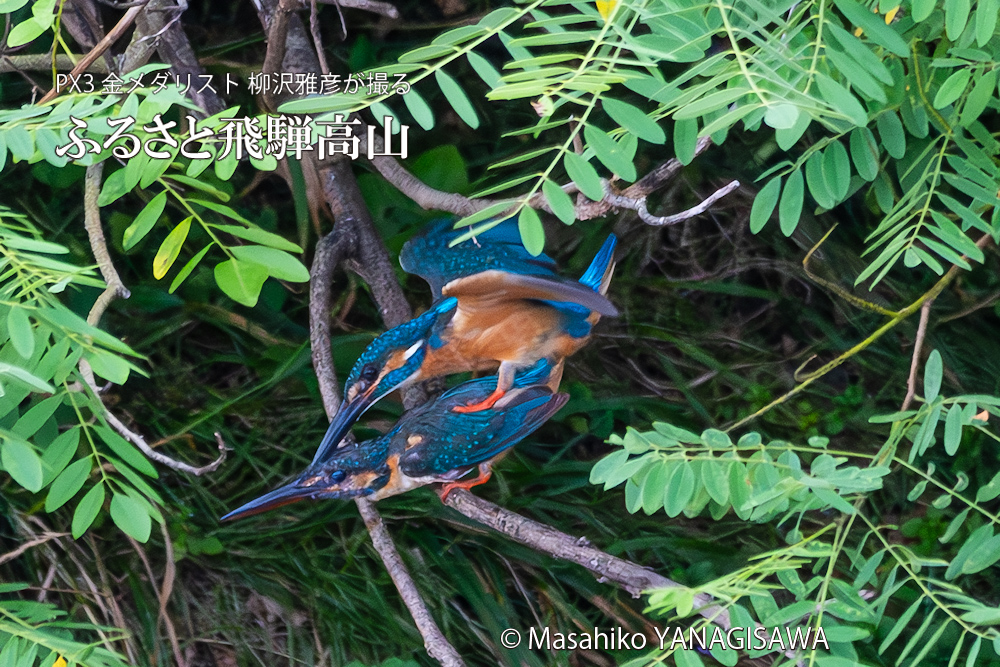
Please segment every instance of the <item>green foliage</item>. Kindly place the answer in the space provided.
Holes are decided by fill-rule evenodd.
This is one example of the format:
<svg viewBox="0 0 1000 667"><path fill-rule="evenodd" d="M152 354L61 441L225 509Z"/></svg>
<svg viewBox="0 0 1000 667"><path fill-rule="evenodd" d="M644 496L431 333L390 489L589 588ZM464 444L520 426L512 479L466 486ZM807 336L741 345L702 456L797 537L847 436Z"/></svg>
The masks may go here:
<svg viewBox="0 0 1000 667"><path fill-rule="evenodd" d="M104 633L112 641L120 633L114 629L72 622L62 619L66 614L51 604L21 600L0 600L0 664L19 667L51 667L55 664L62 665L71 664L83 667L124 667L123 656L103 648L98 641L84 644L75 638L73 631L82 629ZM5 595L27 588L27 584L5 583L0 585L0 594Z"/></svg>
<svg viewBox="0 0 1000 667"><path fill-rule="evenodd" d="M107 489L113 492L111 517L117 526L140 541L148 540L150 519L164 520L155 505L163 501L141 476L156 478L157 473L145 457L106 423L103 405L86 387L77 365L85 360L97 375L121 385L132 371L143 373L128 357L136 354L124 343L88 323L67 307L58 296L68 288L104 287L93 271L54 258L68 254L67 248L44 239L25 217L0 207L0 317L6 324L0 337L0 373L4 376L0 401L0 463L16 483L35 494L48 486L45 509L52 513L73 499L90 482L89 489L75 507L72 524L74 538L83 534L100 514Z"/></svg>
<svg viewBox="0 0 1000 667"><path fill-rule="evenodd" d="M829 655L821 651L805 652L822 664L833 656L847 656L856 661L861 654L854 643L875 637L880 655L897 654L896 664L918 665L948 633L956 643L955 656L965 644L978 653L985 639L1000 656L1000 611L960 584L1000 562L1000 518L984 505L1000 495L1000 472L969 496L971 470L960 470L952 484L937 474L933 461L923 471L915 464L932 452L942 431L944 452L949 458L958 454L965 429L972 429L999 443L1000 439L986 426L989 416L1000 417L1000 397L984 395L941 396L940 391L944 370L941 354L934 349L925 365L922 401L918 409L871 417L872 424L892 424L887 440L878 453L830 449L829 438L815 436L805 446L765 440L757 433L748 433L734 443L726 432L710 429L698 435L667 423L654 423L654 431L640 432L629 427L624 437L613 435L609 442L620 447L593 466L590 481L609 489L625 483L625 508L631 513L664 511L670 516L697 517L705 511L719 521L731 510L743 521L795 524L784 533L788 547L758 556L747 566L700 586L667 589L650 594L650 612L687 617L698 609L697 596L707 594L722 602L738 627L754 627L750 610L742 600L749 602L759 624L771 630L788 624L825 630L831 643ZM938 495L929 503L935 508L960 507L938 539L941 544L951 544L951 559L931 558L888 538L895 527L878 525L866 503L891 477L916 476L906 500L916 503L931 485ZM840 518L808 532L807 513L832 511ZM770 592L777 587L794 595L794 602L779 606ZM912 598L906 609L893 616L890 602ZM853 459L868 462L865 466L844 465ZM896 454L908 440L908 453ZM933 568L941 575L925 574Z"/></svg>

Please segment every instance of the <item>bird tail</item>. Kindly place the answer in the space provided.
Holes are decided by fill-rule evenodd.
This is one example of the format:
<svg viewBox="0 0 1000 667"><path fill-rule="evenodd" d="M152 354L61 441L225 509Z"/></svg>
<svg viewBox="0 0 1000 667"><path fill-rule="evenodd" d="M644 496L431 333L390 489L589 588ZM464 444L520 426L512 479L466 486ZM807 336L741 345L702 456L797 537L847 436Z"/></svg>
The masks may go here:
<svg viewBox="0 0 1000 667"><path fill-rule="evenodd" d="M579 282L602 295L606 294L609 285L615 268L614 251L617 242L616 235L610 234L592 261L584 275L580 278Z"/></svg>

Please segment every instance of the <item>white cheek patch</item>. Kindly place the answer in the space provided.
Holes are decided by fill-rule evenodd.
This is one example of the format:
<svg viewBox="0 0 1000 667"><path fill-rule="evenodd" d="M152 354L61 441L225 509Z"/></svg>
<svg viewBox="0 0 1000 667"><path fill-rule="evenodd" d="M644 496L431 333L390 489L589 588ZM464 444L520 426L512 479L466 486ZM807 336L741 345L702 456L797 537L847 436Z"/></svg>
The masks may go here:
<svg viewBox="0 0 1000 667"><path fill-rule="evenodd" d="M403 353L403 359L407 360L413 356L420 348L425 341L421 340L414 344Z"/></svg>

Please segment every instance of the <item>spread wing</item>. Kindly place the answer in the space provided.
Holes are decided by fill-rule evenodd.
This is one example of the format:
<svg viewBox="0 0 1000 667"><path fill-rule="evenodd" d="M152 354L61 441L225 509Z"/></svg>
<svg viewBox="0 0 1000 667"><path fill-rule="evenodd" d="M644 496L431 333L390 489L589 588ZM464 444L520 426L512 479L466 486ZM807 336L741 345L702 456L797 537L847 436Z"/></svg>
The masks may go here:
<svg viewBox="0 0 1000 667"><path fill-rule="evenodd" d="M491 269L450 281L442 289L442 295L459 298L459 309L472 310L497 306L503 301L526 299L555 302L551 304L558 307L557 302L584 306L583 317L590 311L595 311L603 315L614 316L619 313L606 297L579 282L562 279L512 273L502 270Z"/></svg>
<svg viewBox="0 0 1000 667"><path fill-rule="evenodd" d="M486 271L495 270L520 275L559 280L554 261L543 253L536 257L529 254L522 244L516 221L511 218L502 221L491 229L452 247L448 247L452 240L464 233L465 229L453 229L453 221L448 219L434 221L405 244L400 253L400 264L407 273L421 276L429 283L435 300L441 297L443 287L452 281Z"/></svg>
<svg viewBox="0 0 1000 667"><path fill-rule="evenodd" d="M516 394L500 409L490 409L473 413L452 413L450 407L484 399L494 389L496 378L492 377L465 383L442 396L406 430L409 447L400 458L400 468L407 475L413 477L438 476L453 470L472 467L489 460L511 447L538 428L566 403L569 394L555 393L545 386L534 386L516 390Z"/></svg>

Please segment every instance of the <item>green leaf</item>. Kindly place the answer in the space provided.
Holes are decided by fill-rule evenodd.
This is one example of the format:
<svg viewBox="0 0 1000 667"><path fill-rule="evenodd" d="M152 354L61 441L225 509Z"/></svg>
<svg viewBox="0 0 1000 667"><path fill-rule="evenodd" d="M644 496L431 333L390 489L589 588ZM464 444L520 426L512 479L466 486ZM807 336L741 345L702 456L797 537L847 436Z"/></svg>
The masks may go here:
<svg viewBox="0 0 1000 667"><path fill-rule="evenodd" d="M9 309L7 320L7 327L11 342L16 352L25 359L29 359L35 351L35 342L34 331L28 316L28 309L19 305L14 305Z"/></svg>
<svg viewBox="0 0 1000 667"><path fill-rule="evenodd" d="M564 154L563 161L567 174L585 196L594 201L601 201L605 195L598 173L590 163L582 157L571 151Z"/></svg>
<svg viewBox="0 0 1000 667"><path fill-rule="evenodd" d="M971 69L967 68L959 68L946 79L939 89L933 100L933 107L937 109L941 109L948 106L957 100L964 92L971 78Z"/></svg>
<svg viewBox="0 0 1000 667"><path fill-rule="evenodd" d="M711 461L704 461L701 470L702 482L711 499L720 505L725 506L729 500L729 469L731 462L724 459L715 459Z"/></svg>
<svg viewBox="0 0 1000 667"><path fill-rule="evenodd" d="M855 167L861 177L869 182L874 180L878 172L879 164L878 148L871 130L866 128L855 128L850 134L850 148Z"/></svg>
<svg viewBox="0 0 1000 667"><path fill-rule="evenodd" d="M664 490L664 508L669 517L674 517L678 516L691 499L694 493L696 480L695 475L690 463L685 460L681 460L672 473Z"/></svg>
<svg viewBox="0 0 1000 667"><path fill-rule="evenodd" d="M771 179L758 193L754 199L751 210L749 223L751 232L755 234L759 233L767 223L771 216L778 201L781 185L781 177L777 176Z"/></svg>
<svg viewBox="0 0 1000 667"><path fill-rule="evenodd" d="M41 24L32 17L18 24L11 29L7 39L7 46L13 48L25 45L36 39L51 26Z"/></svg>
<svg viewBox="0 0 1000 667"><path fill-rule="evenodd" d="M901 159L905 155L906 149L905 135L902 123L896 113L890 110L883 113L876 117L876 122L877 128L883 145L890 156L897 159Z"/></svg>
<svg viewBox="0 0 1000 667"><path fill-rule="evenodd" d="M698 135L698 124L696 118L675 120L673 136L675 155L682 165L688 165L694 159Z"/></svg>
<svg viewBox="0 0 1000 667"><path fill-rule="evenodd" d="M232 258L215 266L214 275L217 283L225 294L239 303L249 307L255 306L262 287L268 276L267 270L255 262L242 262Z"/></svg>
<svg viewBox="0 0 1000 667"><path fill-rule="evenodd" d="M29 439L50 419L57 408L63 403L64 395L60 394L42 400L26 411L17 421L10 430L13 435L25 440Z"/></svg>
<svg viewBox="0 0 1000 667"><path fill-rule="evenodd" d="M533 256L538 256L544 249L545 236L543 227L537 212L529 206L524 206L521 211L518 217L518 227L522 242L526 250Z"/></svg>
<svg viewBox="0 0 1000 667"><path fill-rule="evenodd" d="M878 650L881 655L899 636L918 611L923 602L923 596L921 596L900 616L884 639Z"/></svg>
<svg viewBox="0 0 1000 667"><path fill-rule="evenodd" d="M122 385L127 381L131 368L126 360L115 354L98 349L86 354L85 357L95 373L100 376L116 384Z"/></svg>
<svg viewBox="0 0 1000 667"><path fill-rule="evenodd" d="M132 444L126 440L116 432L106 426L100 425L96 429L105 444L126 463L146 476L157 478L158 474L150 461Z"/></svg>
<svg viewBox="0 0 1000 667"><path fill-rule="evenodd" d="M852 86L868 98L884 104L888 100L883 87L866 69L858 64L846 53L839 51L828 42L826 52L832 65ZM861 45L860 49L867 51L867 47Z"/></svg>
<svg viewBox="0 0 1000 667"><path fill-rule="evenodd" d="M957 405L953 405L949 410L945 421L944 442L944 447L946 452L949 456L953 456L956 452L960 444L962 433L962 421L961 408Z"/></svg>
<svg viewBox="0 0 1000 667"><path fill-rule="evenodd" d="M926 363L924 371L924 400L928 403L932 403L938 397L943 375L943 363L940 353L936 349L931 352Z"/></svg>
<svg viewBox="0 0 1000 667"><path fill-rule="evenodd" d="M795 126L799 120L800 116L800 112L797 106L787 103L772 104L768 106L764 118L764 122L769 126L775 129L789 129Z"/></svg>
<svg viewBox="0 0 1000 667"><path fill-rule="evenodd" d="M163 278L177 259L190 230L193 216L189 216L183 220L167 235L154 258L153 265L153 275L158 280Z"/></svg>
<svg viewBox="0 0 1000 667"><path fill-rule="evenodd" d="M804 181L801 169L796 169L789 176L779 203L779 220L782 233L787 237L793 233L798 225L802 209L804 194Z"/></svg>
<svg viewBox="0 0 1000 667"><path fill-rule="evenodd" d="M433 112L430 107L424 99L415 89L411 88L406 94L402 95L404 103L408 110L415 120L425 131L431 131L434 127L435 121Z"/></svg>
<svg viewBox="0 0 1000 667"><path fill-rule="evenodd" d="M230 197L227 193L219 189L204 181L177 173L171 173L164 176L164 177L182 184L199 191L213 196L223 202L229 201ZM226 160L232 159L234 165L238 163L235 157L235 151L232 151ZM220 165L219 160L213 164ZM218 165L215 170L218 172Z"/></svg>
<svg viewBox="0 0 1000 667"><path fill-rule="evenodd" d="M299 260L288 253L274 248L254 245L255 246L234 246L229 249L238 260L249 262L256 262L267 269L268 274L278 279L293 282L309 282L309 271Z"/></svg>
<svg viewBox="0 0 1000 667"><path fill-rule="evenodd" d="M256 226L244 227L233 225L212 225L214 228L242 239L252 241L258 244L294 253L301 253L302 249L296 244L289 241L277 234L263 230Z"/></svg>
<svg viewBox="0 0 1000 667"><path fill-rule="evenodd" d="M970 0L945 0L944 4L945 12L945 25L948 38L953 41L957 40L964 30L970 14Z"/></svg>
<svg viewBox="0 0 1000 667"><path fill-rule="evenodd" d="M77 506L74 512L71 529L73 538L77 539L84 534L96 518L105 500L105 490L103 482L98 482L91 490L86 493Z"/></svg>
<svg viewBox="0 0 1000 667"><path fill-rule="evenodd" d="M131 497L121 493L114 493L110 505L110 513L113 521L121 530L141 543L148 542L151 530L151 519L144 507Z"/></svg>
<svg viewBox="0 0 1000 667"><path fill-rule="evenodd" d="M949 524L944 534L939 538L939 542L946 543L955 535L960 527L964 524L966 519L972 508L967 506L963 511L958 514Z"/></svg>
<svg viewBox="0 0 1000 667"><path fill-rule="evenodd" d="M836 204L832 194L828 191L823 172L823 154L820 152L815 152L807 161L805 167L805 174L810 193L820 206L825 209L830 209Z"/></svg>
<svg viewBox="0 0 1000 667"><path fill-rule="evenodd" d="M169 288L168 293L172 294L182 284L201 261L212 247L212 243L206 246L188 261L175 277Z"/></svg>
<svg viewBox="0 0 1000 667"><path fill-rule="evenodd" d="M127 187L126 178L126 174L124 169L119 169L108 176L105 180L98 198L98 205L102 207L106 206L116 201L131 189Z"/></svg>
<svg viewBox="0 0 1000 667"><path fill-rule="evenodd" d="M630 104L611 98L603 98L602 103L604 109L613 120L625 129L640 138L655 144L663 144L666 140L666 136L661 126L638 108Z"/></svg>
<svg viewBox="0 0 1000 667"><path fill-rule="evenodd" d="M1000 472L997 472L988 483L980 488L976 495L976 501L979 503L988 502L1000 496Z"/></svg>
<svg viewBox="0 0 1000 667"><path fill-rule="evenodd" d="M868 122L868 115L864 108L854 95L840 84L822 73L818 73L814 76L823 99L832 107L857 126L862 127L866 126Z"/></svg>
<svg viewBox="0 0 1000 667"><path fill-rule="evenodd" d="M552 211L560 220L566 224L571 224L576 221L575 207L569 195L553 181L546 179L542 185L542 190Z"/></svg>
<svg viewBox="0 0 1000 667"><path fill-rule="evenodd" d="M593 150L597 158L611 171L625 180L633 182L636 178L636 171L633 163L634 151L630 152L625 150L625 141L617 142L606 133L593 125L587 125L584 130L584 134L587 146Z"/></svg>
<svg viewBox="0 0 1000 667"><path fill-rule="evenodd" d="M40 458L33 448L26 442L9 438L5 438L0 449L0 461L5 469L18 484L32 492L38 492L42 486L42 467Z"/></svg>
<svg viewBox="0 0 1000 667"><path fill-rule="evenodd" d="M936 5L936 0L913 0L912 5L912 17L915 23L923 22L928 17L929 17Z"/></svg>
<svg viewBox="0 0 1000 667"><path fill-rule="evenodd" d="M501 76L499 73L488 60L474 51L470 51L465 55L473 69L486 84L492 89L498 88L501 84Z"/></svg>
<svg viewBox="0 0 1000 667"><path fill-rule="evenodd" d="M827 189L837 203L844 200L850 185L850 164L846 150L841 142L834 140L823 151L823 158L822 169Z"/></svg>
<svg viewBox="0 0 1000 667"><path fill-rule="evenodd" d="M993 36L997 24L998 14L1000 14L1000 0L979 0L976 16L976 36L977 46L984 47Z"/></svg>
<svg viewBox="0 0 1000 667"><path fill-rule="evenodd" d="M163 191L157 195L146 205L133 222L125 231L123 237L123 246L126 251L132 248L148 234L163 213L166 204L167 192Z"/></svg>
<svg viewBox="0 0 1000 667"><path fill-rule="evenodd" d="M852 0L835 0L836 5L850 22L861 28L866 36L874 42L884 47L901 58L906 59L910 56L907 43L891 26L887 26L881 16L856 3Z"/></svg>
<svg viewBox="0 0 1000 667"><path fill-rule="evenodd" d="M45 510L50 513L58 509L78 493L89 476L92 469L91 459L86 457L76 461L66 468L52 483L45 501Z"/></svg>
<svg viewBox="0 0 1000 667"><path fill-rule="evenodd" d="M435 72L435 78L442 92L458 115L471 129L478 129L480 122L476 112L465 92L455 79L439 68Z"/></svg>
<svg viewBox="0 0 1000 667"><path fill-rule="evenodd" d="M977 120L985 110L992 99L997 83L997 70L993 69L986 72L977 79L965 103L960 116L960 122L962 126L967 127Z"/></svg>

